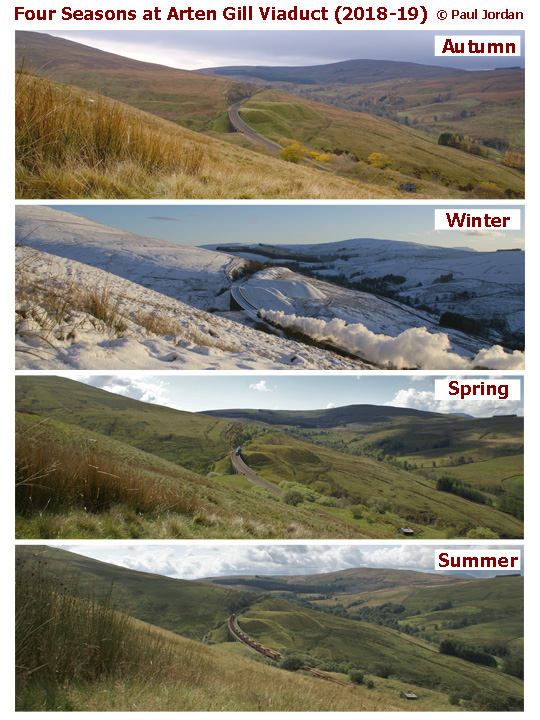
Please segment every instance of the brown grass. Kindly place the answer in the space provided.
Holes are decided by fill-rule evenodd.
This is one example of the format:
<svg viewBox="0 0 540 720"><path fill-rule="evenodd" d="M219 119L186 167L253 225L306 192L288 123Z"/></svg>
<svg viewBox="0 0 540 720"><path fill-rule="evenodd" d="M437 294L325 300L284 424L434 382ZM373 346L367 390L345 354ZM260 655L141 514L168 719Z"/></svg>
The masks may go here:
<svg viewBox="0 0 540 720"><path fill-rule="evenodd" d="M194 494L189 494L164 478L152 482L141 472L101 451L97 441L88 440L83 446L53 444L47 439L40 438L38 426L17 434L16 445L16 510L22 516L31 515L37 512L80 509L90 513L99 513L107 511L117 504L124 504L136 513L160 513L172 511L181 514L193 515L198 506Z"/></svg>
<svg viewBox="0 0 540 720"><path fill-rule="evenodd" d="M356 181L350 181L306 167L296 167L274 158L268 158L195 133L121 103L19 72L16 81L16 196L23 198L213 198L346 198L401 197L399 192Z"/></svg>

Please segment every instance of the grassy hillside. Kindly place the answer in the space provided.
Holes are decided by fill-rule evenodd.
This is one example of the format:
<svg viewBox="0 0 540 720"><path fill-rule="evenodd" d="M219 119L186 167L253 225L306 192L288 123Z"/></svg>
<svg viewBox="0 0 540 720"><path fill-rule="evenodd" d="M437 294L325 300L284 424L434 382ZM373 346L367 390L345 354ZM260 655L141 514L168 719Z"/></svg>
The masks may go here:
<svg viewBox="0 0 540 720"><path fill-rule="evenodd" d="M385 591L412 586L429 586L434 583L443 588L468 581L458 577L402 570L390 570L383 568L354 568L325 573L290 576L239 576L208 578L204 580L216 584L236 587L238 589L247 589L252 592L292 592L302 595L315 594L324 594L329 596L324 603L343 602L340 597L363 593ZM419 595L423 596L423 590L419 590Z"/></svg>
<svg viewBox="0 0 540 720"><path fill-rule="evenodd" d="M258 154L194 132L157 117L100 95L22 73L16 75L16 196L22 198L157 198L313 198L398 197L403 194L394 189L372 187L360 182L347 180L306 166L294 166L279 159Z"/></svg>
<svg viewBox="0 0 540 720"><path fill-rule="evenodd" d="M183 618L187 617L186 608L178 598L184 598L194 618L211 621L214 592L206 586L197 603L192 602L198 583L185 583L128 571L79 558L71 553L45 551L41 557L32 557L37 549L19 547L17 551L16 640L16 708L20 711L303 711L313 710L334 711L401 709L397 690L332 687L312 677L284 671L253 661L252 657L229 651L240 646L210 647L137 620L124 613L133 597L163 606L170 602ZM120 580L120 589L127 592L122 603L123 613L115 611L110 602L99 593L110 584L109 571L112 578ZM448 709L447 702L434 693L426 693L420 709ZM75 597L84 583L91 583L93 599ZM66 577L73 571L79 572L79 579ZM62 580L59 584L54 577L59 568Z"/></svg>
<svg viewBox="0 0 540 720"><path fill-rule="evenodd" d="M281 599L265 599L243 612L240 617L240 625L246 633L268 647L275 648L293 648L298 651L307 652L321 661L352 661L358 668L375 675L380 671L397 679L422 686L459 690L463 695L482 689L506 693L518 698L522 691L522 682L493 668L484 667L450 656L440 654L436 648L421 640L403 635L391 629L325 614L293 604Z"/></svg>
<svg viewBox="0 0 540 720"><path fill-rule="evenodd" d="M488 147L524 151L524 70L519 68L472 72L450 68L389 61L352 60L333 64L305 67L225 67L208 69L213 75L257 82L261 85L271 83L305 98L359 112L364 112L398 121L425 131L436 137L442 132L450 130L484 141Z"/></svg>
<svg viewBox="0 0 540 720"><path fill-rule="evenodd" d="M434 77L411 77L400 79L367 78L365 82L358 82L358 78L331 85L310 87L294 86L294 91L303 97L357 111L397 120L427 132L435 137L447 130L469 135L485 143L487 147L523 151L525 142L524 127L524 71L520 69L474 72Z"/></svg>
<svg viewBox="0 0 540 720"><path fill-rule="evenodd" d="M267 431L254 437L242 453L246 463L265 479L278 484L284 480L320 488L319 482L329 486L331 494L348 498L360 506L357 521L362 527L376 526L383 536L392 536L402 524L409 524L423 537L443 537L447 530L454 536L464 535L475 528L488 528L500 537L523 537L523 522L486 504L479 504L452 494L436 490L433 480L370 457L340 452L328 447L314 445L295 438L284 432ZM350 517L352 510L346 509L344 517Z"/></svg>
<svg viewBox="0 0 540 720"><path fill-rule="evenodd" d="M209 418L201 414L186 412L167 407L139 401L66 378L53 376L22 376L17 379L16 407L19 411L34 412L50 419L87 429L112 438L197 472L207 472L212 469L215 461L224 456L237 444L244 427L241 423Z"/></svg>
<svg viewBox="0 0 540 720"><path fill-rule="evenodd" d="M208 68L203 71L226 77L244 76L267 82L281 82L309 86L350 84L361 80L365 82L380 80L399 79L414 77L418 80L430 77L458 77L466 74L466 71L455 68L434 66L408 62L376 60L356 59L321 65L288 67L284 66L235 66Z"/></svg>
<svg viewBox="0 0 540 720"><path fill-rule="evenodd" d="M353 112L293 96L283 90L266 90L249 99L242 107L240 114L243 120L259 133L277 142L292 138L319 152L332 152L337 149L355 156L362 162L349 163L348 174L363 180L366 175L368 160L372 153L381 153L390 158L388 170L378 170L380 176L392 170L411 175L419 179L438 183L442 186L451 186L454 190L470 188L473 196L482 197L481 186L485 183L495 184L502 196L522 197L524 192L524 175L519 171L503 166L499 160L472 155L457 149L436 144L437 140L409 127L365 113Z"/></svg>
<svg viewBox="0 0 540 720"><path fill-rule="evenodd" d="M18 533L20 537L93 537L303 537L361 537L396 537L399 527L410 524L418 537L464 536L473 531L475 537L523 537L523 521L494 508L503 489L508 497L519 499L522 492L522 418L471 419L432 415L397 409L354 406L321 413L321 423L340 421L346 425L322 430L295 426L274 428L251 424L253 414L248 414L247 422L179 411L134 400L64 378L41 376L17 377L17 493ZM485 504L436 489L438 467L454 475L454 470L494 464L502 457L498 474L509 474L498 480L487 472L476 478L470 470L471 484L490 494ZM298 507L248 482L242 475L231 476L230 452L240 444L245 462L266 480L278 486L285 481L303 494ZM430 460L430 453L444 453L445 462ZM43 488L33 478L45 475L49 481ZM309 426L320 414L308 412L306 422ZM301 413L291 421L303 424Z"/></svg>
<svg viewBox="0 0 540 720"><path fill-rule="evenodd" d="M45 34L24 31L16 33L16 67L21 67L51 80L93 91L197 131L202 129L227 110L229 104L238 100L250 91L247 86L220 78L151 63L142 62L87 46L79 43Z"/></svg>
<svg viewBox="0 0 540 720"><path fill-rule="evenodd" d="M58 549L20 546L16 547L16 652L17 710L138 710L201 711L205 710L342 711L451 710L460 704L466 709L518 709L522 693L522 681L496 670L437 653L429 644L387 628L328 615L278 599L266 599L248 606L256 598L248 593L121 568ZM303 674L279 669L238 644L223 641L207 646L188 638L218 639L229 613L240 610L242 628L271 647L279 646L311 654L310 662L320 665L345 661L344 667L365 669L370 683L348 687L333 685ZM400 693L413 689L419 696L413 707L399 697ZM363 570L342 573L342 579L363 576ZM330 673L347 682L346 669ZM401 574L397 584L409 579ZM394 571L384 571L389 579Z"/></svg>
<svg viewBox="0 0 540 720"><path fill-rule="evenodd" d="M68 537L148 538L189 537L373 537L374 533L363 531L345 519L321 513L315 508L289 506L244 480L243 476L230 476L229 450L250 435L250 429L240 425L139 402L62 378L27 377L17 379L18 397L16 460L16 531L18 537L35 538ZM185 465L205 472L220 458L218 471L204 476L187 469Z"/></svg>

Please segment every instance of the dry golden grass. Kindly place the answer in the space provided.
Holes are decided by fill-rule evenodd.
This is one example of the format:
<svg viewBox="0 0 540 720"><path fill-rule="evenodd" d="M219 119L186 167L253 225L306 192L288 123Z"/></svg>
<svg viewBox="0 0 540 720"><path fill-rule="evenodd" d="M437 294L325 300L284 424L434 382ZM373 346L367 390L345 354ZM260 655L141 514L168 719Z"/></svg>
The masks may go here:
<svg viewBox="0 0 540 720"><path fill-rule="evenodd" d="M307 167L294 167L278 159L263 156L190 131L121 103L19 72L16 79L16 196L22 198L233 198L246 199L269 198L370 198L403 197L399 191L359 181L351 181Z"/></svg>

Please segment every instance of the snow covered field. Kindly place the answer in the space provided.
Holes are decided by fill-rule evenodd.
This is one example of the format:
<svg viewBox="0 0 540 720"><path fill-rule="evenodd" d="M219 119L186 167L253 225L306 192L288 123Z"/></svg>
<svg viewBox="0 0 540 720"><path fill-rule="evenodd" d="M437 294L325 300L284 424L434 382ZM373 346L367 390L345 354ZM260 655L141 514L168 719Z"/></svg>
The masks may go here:
<svg viewBox="0 0 540 720"><path fill-rule="evenodd" d="M240 323L211 314L117 276L81 263L25 247L17 249L16 369L157 369L161 370L206 369L258 370L263 369L360 369L370 365L345 359L329 352L257 331Z"/></svg>
<svg viewBox="0 0 540 720"><path fill-rule="evenodd" d="M214 299L220 292L229 287L228 272L232 267L243 263L233 256L141 236L97 223L77 215L41 206L18 206L16 216L16 242L93 266L199 308L208 310L214 306Z"/></svg>
<svg viewBox="0 0 540 720"><path fill-rule="evenodd" d="M22 369L78 368L83 369L311 369L412 368L449 370L459 368L522 369L524 353L504 351L498 344L502 336L493 331L490 340L439 326L438 316L371 293L348 289L277 266L237 279L246 261L233 255L147 238L96 223L75 215L42 206L18 206L17 215L16 367ZM370 276L402 272L418 277L445 271L442 256L450 251L406 243L360 240L321 246L288 246L285 251L313 255L317 249L321 260L333 256L332 269L368 253L364 275L378 264ZM469 263L475 283L485 283L483 269L522 307L520 276L524 253L474 253L463 249L459 254L474 259ZM425 253L400 264L412 248ZM325 348L333 346L359 359L346 358ZM485 268L478 256L490 255L491 266ZM467 264L463 259L455 272L464 275ZM518 310L511 315L516 326L520 324ZM273 331L261 318L282 329ZM407 246L398 257L395 246Z"/></svg>
<svg viewBox="0 0 540 720"><path fill-rule="evenodd" d="M322 278L331 282L332 278L343 274L350 279L360 281L367 278L381 278L387 275L405 276L405 282L396 286L399 298L409 297L414 303L427 305L437 314L450 310L479 320L493 318L507 324L506 330L513 333L524 333L524 276L525 253L521 251L478 252L467 248L448 248L423 245L418 243L364 238L320 244L265 246L238 246L238 255L247 259L274 260L289 253L300 258L304 257L307 265ZM250 248L268 253L268 257L258 253L250 252ZM205 247L218 250L219 244Z"/></svg>

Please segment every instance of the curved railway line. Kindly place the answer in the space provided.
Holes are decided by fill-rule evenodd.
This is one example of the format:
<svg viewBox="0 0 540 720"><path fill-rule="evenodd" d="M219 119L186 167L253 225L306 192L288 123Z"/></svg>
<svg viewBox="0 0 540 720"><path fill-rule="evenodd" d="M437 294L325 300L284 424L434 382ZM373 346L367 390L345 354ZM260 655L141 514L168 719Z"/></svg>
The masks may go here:
<svg viewBox="0 0 540 720"><path fill-rule="evenodd" d="M284 656L278 652L270 649L259 643L245 633L238 625L238 615L234 614L229 617L228 624L229 633L232 638L240 642L249 648L266 656L275 661L281 660ZM333 677L317 669L305 665L302 669L308 671L317 677L340 685L349 688L353 687L350 684Z"/></svg>

